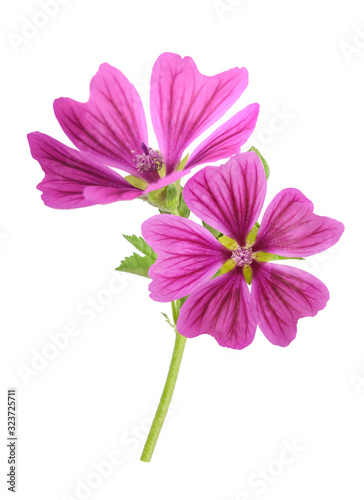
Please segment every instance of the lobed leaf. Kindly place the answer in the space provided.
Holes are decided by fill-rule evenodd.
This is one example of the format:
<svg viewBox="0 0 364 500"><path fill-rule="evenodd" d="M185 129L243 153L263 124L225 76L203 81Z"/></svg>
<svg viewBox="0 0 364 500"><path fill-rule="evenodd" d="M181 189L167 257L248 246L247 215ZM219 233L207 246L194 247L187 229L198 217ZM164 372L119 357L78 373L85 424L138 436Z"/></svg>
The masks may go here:
<svg viewBox="0 0 364 500"><path fill-rule="evenodd" d="M121 261L120 266L116 270L133 274L145 277L149 277L148 274L150 266L155 263L155 259L149 256L142 256L138 254L134 253L131 256L127 257Z"/></svg>
<svg viewBox="0 0 364 500"><path fill-rule="evenodd" d="M124 238L129 242L137 249L143 253L143 254L152 258L155 260L157 259L157 255L141 236L131 235L123 235Z"/></svg>

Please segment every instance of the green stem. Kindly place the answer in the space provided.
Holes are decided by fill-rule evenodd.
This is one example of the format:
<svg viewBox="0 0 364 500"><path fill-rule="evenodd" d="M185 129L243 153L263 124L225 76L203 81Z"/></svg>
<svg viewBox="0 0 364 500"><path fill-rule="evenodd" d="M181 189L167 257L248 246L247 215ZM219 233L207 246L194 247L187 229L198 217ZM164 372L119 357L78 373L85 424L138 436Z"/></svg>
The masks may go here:
<svg viewBox="0 0 364 500"><path fill-rule="evenodd" d="M187 338L182 336L176 331L176 336L174 348L168 373L164 388L155 416L146 442L141 457L141 461L150 462L161 430L170 405L178 375Z"/></svg>
<svg viewBox="0 0 364 500"><path fill-rule="evenodd" d="M172 316L175 326L177 323L179 313L178 308L178 303L176 301L172 301L171 303L172 311Z"/></svg>

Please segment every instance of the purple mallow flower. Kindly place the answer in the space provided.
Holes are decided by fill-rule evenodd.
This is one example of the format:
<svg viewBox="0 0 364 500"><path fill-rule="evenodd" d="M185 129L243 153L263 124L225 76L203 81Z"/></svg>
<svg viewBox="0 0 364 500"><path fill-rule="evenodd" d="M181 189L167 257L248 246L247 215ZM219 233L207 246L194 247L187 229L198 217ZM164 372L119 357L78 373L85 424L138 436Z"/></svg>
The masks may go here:
<svg viewBox="0 0 364 500"><path fill-rule="evenodd" d="M28 135L32 155L40 164L45 173L44 180L37 186L43 193L42 197L45 204L53 208L66 209L133 199L172 183L188 173L192 167L226 158L238 152L253 131L259 111L259 104L251 104L236 114L217 129L192 152L183 170L177 170L186 148L198 137L224 115L242 94L248 83L248 74L245 68L235 68L213 76L202 75L191 58L165 52L157 60L152 70L150 99L151 117L159 149L148 143L147 124L141 100L135 88L119 70L105 63L91 81L89 102L82 103L66 98L57 99L54 103L55 114L64 132L79 150L75 150L40 132L34 132ZM130 175L124 179L114 168L125 172Z"/></svg>
<svg viewBox="0 0 364 500"><path fill-rule="evenodd" d="M226 164L219 167L207 167L196 174L187 183L184 190L185 202L192 212L206 223L225 235L221 239L226 245L217 240L208 230L192 221L173 215L156 215L143 223L142 234L158 255L156 263L150 268L149 275L152 279L149 287L151 299L162 302L175 300L189 295L181 310L177 325L178 332L189 339L202 334L211 334L221 346L239 349L246 347L253 341L257 324L271 343L285 347L295 338L298 318L315 315L326 306L329 296L326 286L314 276L295 267L265 262L275 254L286 257L306 257L328 249L339 240L344 228L341 222L313 214L313 205L299 190L290 188L281 191L272 201L264 214L257 235L253 236L265 197L267 184L262 163L255 153L250 152L234 155ZM251 272L251 293L247 286ZM221 267L221 275L211 279Z"/></svg>

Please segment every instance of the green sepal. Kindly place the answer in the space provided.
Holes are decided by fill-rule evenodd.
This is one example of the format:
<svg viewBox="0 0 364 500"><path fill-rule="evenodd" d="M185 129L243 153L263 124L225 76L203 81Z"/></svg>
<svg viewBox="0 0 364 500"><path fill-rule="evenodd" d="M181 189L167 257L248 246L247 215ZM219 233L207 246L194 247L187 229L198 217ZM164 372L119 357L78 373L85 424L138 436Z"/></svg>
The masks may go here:
<svg viewBox="0 0 364 500"><path fill-rule="evenodd" d="M187 300L188 296L186 296L182 298L177 300L179 309L180 310L186 300Z"/></svg>
<svg viewBox="0 0 364 500"><path fill-rule="evenodd" d="M252 270L250 266L249 265L245 265L243 269L243 273L246 281L248 285L251 285L252 281Z"/></svg>
<svg viewBox="0 0 364 500"><path fill-rule="evenodd" d="M126 177L125 175L125 180L126 180L133 186L143 190L148 186L147 182L137 177L131 175L127 175Z"/></svg>
<svg viewBox="0 0 364 500"><path fill-rule="evenodd" d="M235 261L232 259L227 260L220 269L219 272L220 275L222 275L232 270L236 265Z"/></svg>
<svg viewBox="0 0 364 500"><path fill-rule="evenodd" d="M187 163L189 156L189 154L187 154L181 161L178 166L176 170L179 171L183 170Z"/></svg>
<svg viewBox="0 0 364 500"><path fill-rule="evenodd" d="M131 235L123 235L124 238L129 242L137 249L143 253L143 254L152 258L155 260L157 259L157 255L141 236Z"/></svg>
<svg viewBox="0 0 364 500"><path fill-rule="evenodd" d="M168 212L167 207L166 201L167 195L167 186L157 190L151 191L148 195L148 202L153 206L165 212Z"/></svg>
<svg viewBox="0 0 364 500"><path fill-rule="evenodd" d="M148 274L150 266L155 263L155 259L149 256L142 256L138 254L134 253L131 256L127 257L121 261L120 266L116 270L133 274L149 278Z"/></svg>
<svg viewBox="0 0 364 500"><path fill-rule="evenodd" d="M161 312L162 315L164 316L165 320L169 325L170 326L171 326L174 330L175 326L171 321L166 313Z"/></svg>
<svg viewBox="0 0 364 500"><path fill-rule="evenodd" d="M163 164L159 171L158 172L160 177L163 178L166 176L166 168L164 164Z"/></svg>
<svg viewBox="0 0 364 500"><path fill-rule="evenodd" d="M256 260L260 262L266 262L284 260L294 259L295 260L305 260L304 258L294 257L288 257L280 256L278 255L265 252L257 252L255 255Z"/></svg>
<svg viewBox="0 0 364 500"><path fill-rule="evenodd" d="M167 186L166 195L166 204L167 210L171 213L176 215L179 203L179 196L178 191L175 185L171 184Z"/></svg>
<svg viewBox="0 0 364 500"><path fill-rule="evenodd" d="M223 245L230 250L234 250L238 248L238 245L236 241L231 238L228 237L224 235L218 238L219 242Z"/></svg>
<svg viewBox="0 0 364 500"><path fill-rule="evenodd" d="M216 230L212 227L210 226L206 223L202 221L203 226L217 239L223 235L222 233Z"/></svg>
<svg viewBox="0 0 364 500"><path fill-rule="evenodd" d="M260 224L257 222L253 227L249 233L247 237L247 244L248 246L252 246L254 243L256 239Z"/></svg>
<svg viewBox="0 0 364 500"><path fill-rule="evenodd" d="M167 204L172 202L176 199L177 195L177 191L176 187L172 184L167 186L166 196L166 200Z"/></svg>
<svg viewBox="0 0 364 500"><path fill-rule="evenodd" d="M248 150L254 152L259 156L259 157L263 165L266 177L267 181L268 180L270 173L270 169L268 164L264 158L258 150L253 146Z"/></svg>
<svg viewBox="0 0 364 500"><path fill-rule="evenodd" d="M148 202L153 206L159 209L163 213L168 213L176 215L179 215L179 209L181 192L177 182L176 184L171 184L158 190L153 191L148 194Z"/></svg>
<svg viewBox="0 0 364 500"><path fill-rule="evenodd" d="M190 210L186 204L183 197L183 188L181 188L180 199L179 197L178 213L181 217L188 218L189 218L190 212Z"/></svg>

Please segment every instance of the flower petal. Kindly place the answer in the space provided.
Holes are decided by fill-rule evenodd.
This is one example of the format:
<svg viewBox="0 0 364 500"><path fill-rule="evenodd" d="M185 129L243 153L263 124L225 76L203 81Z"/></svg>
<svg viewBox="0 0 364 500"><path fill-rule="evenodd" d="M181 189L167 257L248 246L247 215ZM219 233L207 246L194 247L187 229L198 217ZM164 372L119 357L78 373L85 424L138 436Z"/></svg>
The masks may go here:
<svg viewBox="0 0 364 500"><path fill-rule="evenodd" d="M158 255L157 262L149 269L149 277L153 280L149 286L150 296L154 301L166 302L184 297L193 291L197 286L211 278L230 256L230 252L222 245L203 227L191 221L178 216L170 215L155 215L142 224L142 236Z"/></svg>
<svg viewBox="0 0 364 500"><path fill-rule="evenodd" d="M226 164L219 167L207 167L195 174L187 183L183 192L185 201L191 211L205 222L234 240L241 246L245 245L247 235L259 217L264 201L267 184L263 166L255 152L239 153L231 158Z"/></svg>
<svg viewBox="0 0 364 500"><path fill-rule="evenodd" d="M152 121L162 155L165 160L167 172L171 171L177 166L186 147L203 132L219 119L236 101L245 89L248 83L248 74L245 68L235 68L213 76L202 75L198 70L193 60L189 57L181 58L178 54L164 53L157 60L153 68L151 79L151 109Z"/></svg>
<svg viewBox="0 0 364 500"><path fill-rule="evenodd" d="M296 268L284 265L261 263L254 261L252 265L253 276L252 283L252 308L254 312L259 326L266 338L273 344L285 347L296 337L298 319L308 316L314 316L325 307L329 297L329 293L326 287L319 279L308 273Z"/></svg>
<svg viewBox="0 0 364 500"><path fill-rule="evenodd" d="M248 106L239 112L221 126L196 148L191 155L185 168L186 169L208 162L213 162L227 158L229 158L233 155L240 152L241 146L244 145L254 130L259 112L259 105L255 103Z"/></svg>
<svg viewBox="0 0 364 500"><path fill-rule="evenodd" d="M242 349L246 347L253 341L256 328L256 322L252 314L250 305L251 299L247 284L240 267L235 269L200 286L194 291L182 306L177 324L177 329L180 334L188 338L193 338L202 334L208 334L214 337L221 346L237 349Z"/></svg>
<svg viewBox="0 0 364 500"><path fill-rule="evenodd" d="M148 180L150 176L140 175L135 166L132 150L138 150L142 142L148 143L147 128L145 116L141 100L135 88L121 72L104 62L100 67L96 75L92 78L90 86L90 97L88 102L83 103L67 98L60 98L55 100L54 105L55 114L63 130L73 143L82 151L98 155L103 162Z"/></svg>
<svg viewBox="0 0 364 500"><path fill-rule="evenodd" d="M105 188L116 188L123 193L126 199L139 196L142 191L130 185L118 174L105 166L92 160L85 154L70 148L57 141L51 137L39 132L35 132L28 135L28 139L32 155L40 164L45 174L44 180L37 187L43 192L42 199L47 206L60 209L80 208L100 203L109 203L109 201L97 201L87 200L84 196L84 188L88 186L95 186Z"/></svg>
<svg viewBox="0 0 364 500"><path fill-rule="evenodd" d="M139 196L140 197L147 194L152 191L160 189L169 185L182 178L183 176L188 174L188 172L184 170L180 171L176 171L164 177L158 177L157 180L151 182L144 190L140 190L126 194L125 189L111 188L103 188L92 186L86 187L84 191L84 195L86 199L92 200L96 203L104 204L106 199L110 199L105 203L109 203L129 199L133 199Z"/></svg>
<svg viewBox="0 0 364 500"><path fill-rule="evenodd" d="M288 188L280 192L269 205L263 217L253 249L259 251L274 253L288 257L305 257L321 252L329 248L337 242L344 230L343 224L334 219L313 214L314 205L298 189Z"/></svg>

